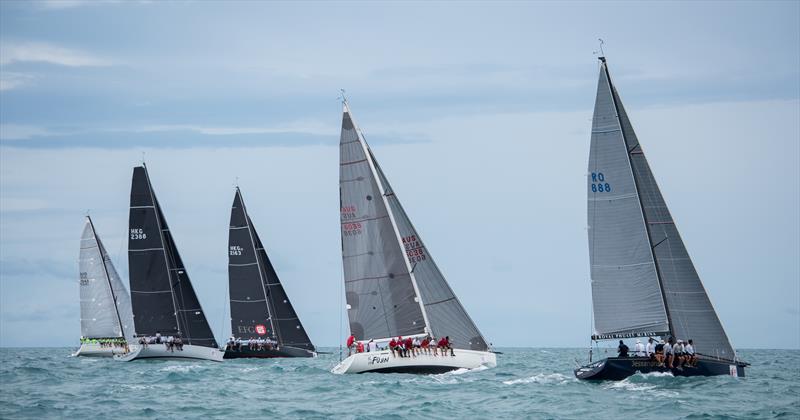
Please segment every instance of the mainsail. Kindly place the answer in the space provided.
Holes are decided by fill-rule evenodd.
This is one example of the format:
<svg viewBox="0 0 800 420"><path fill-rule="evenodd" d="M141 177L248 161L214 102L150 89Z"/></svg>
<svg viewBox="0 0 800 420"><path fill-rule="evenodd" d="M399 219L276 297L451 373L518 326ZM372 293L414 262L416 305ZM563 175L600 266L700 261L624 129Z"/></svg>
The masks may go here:
<svg viewBox="0 0 800 420"><path fill-rule="evenodd" d="M430 333L438 337L449 336L455 348L488 351L487 343L450 288L412 224L362 135L354 123L347 103L345 101L340 144L340 190L343 261L348 309L351 332L359 339L381 338L397 336Z"/></svg>
<svg viewBox="0 0 800 420"><path fill-rule="evenodd" d="M657 335L671 335L679 339L693 339L697 352L725 359L735 359L735 354L682 241L609 74L606 59L602 58L593 120L588 175L588 232L592 283L595 335L600 338Z"/></svg>
<svg viewBox="0 0 800 420"><path fill-rule="evenodd" d="M275 340L281 345L301 348L314 351L315 349L301 323L271 263L248 214L240 191L237 187L232 207L229 231L229 282L232 332L236 337L245 338L267 336Z"/></svg>
<svg viewBox="0 0 800 420"><path fill-rule="evenodd" d="M91 218L87 216L81 240L79 266L80 282L81 336L85 338L101 338L122 337L129 341L133 339L134 329L130 298L127 291L113 265L100 239L96 234Z"/></svg>
<svg viewBox="0 0 800 420"><path fill-rule="evenodd" d="M217 348L217 344L190 281L151 185L145 165L134 168L131 188L128 250L131 294L136 331L140 335L154 335L158 332L165 336L179 334L186 344Z"/></svg>

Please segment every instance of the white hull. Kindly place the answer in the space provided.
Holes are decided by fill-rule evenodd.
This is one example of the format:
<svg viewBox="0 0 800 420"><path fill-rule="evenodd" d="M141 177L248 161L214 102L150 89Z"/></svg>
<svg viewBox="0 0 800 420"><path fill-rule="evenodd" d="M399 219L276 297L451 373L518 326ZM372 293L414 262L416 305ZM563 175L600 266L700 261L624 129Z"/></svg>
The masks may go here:
<svg viewBox="0 0 800 420"><path fill-rule="evenodd" d="M376 352L358 353L351 355L333 368L332 372L337 374L374 372L421 373L440 373L460 369L476 369L484 366L490 368L497 367L496 356L493 352L454 349L455 356L447 355L448 356L418 355L414 357L401 357L393 356L391 351L385 350Z"/></svg>
<svg viewBox="0 0 800 420"><path fill-rule="evenodd" d="M115 360L126 361L130 361L142 359L151 359L155 358L164 359L194 359L216 361L221 362L223 359L224 352L216 348L188 345L183 345L183 350L174 349L173 351L168 351L165 344L151 344L144 346L137 344L131 346L131 352L126 355L115 356Z"/></svg>
<svg viewBox="0 0 800 420"><path fill-rule="evenodd" d="M112 357L115 355L121 355L125 353L125 349L121 347L101 347L99 343L83 343L80 347L72 356L97 357Z"/></svg>

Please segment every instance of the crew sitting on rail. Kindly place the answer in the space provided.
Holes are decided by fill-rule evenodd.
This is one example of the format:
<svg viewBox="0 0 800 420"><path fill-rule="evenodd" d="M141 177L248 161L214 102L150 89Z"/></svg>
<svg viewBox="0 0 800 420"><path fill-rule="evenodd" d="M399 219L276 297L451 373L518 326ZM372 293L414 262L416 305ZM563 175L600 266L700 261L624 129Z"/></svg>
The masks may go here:
<svg viewBox="0 0 800 420"><path fill-rule="evenodd" d="M637 339L636 342L634 349L635 355L637 357L644 357L646 356L645 352L645 348L640 339Z"/></svg>
<svg viewBox="0 0 800 420"><path fill-rule="evenodd" d="M623 358L627 358L629 349L627 345L622 341L624 340L619 340L619 345L617 350L618 354L618 357Z"/></svg>
<svg viewBox="0 0 800 420"><path fill-rule="evenodd" d="M440 339L437 345L437 348L441 349L441 355L446 357L447 353L448 348L451 356L455 356L453 348L449 338L449 336L445 336L444 338Z"/></svg>
<svg viewBox="0 0 800 420"><path fill-rule="evenodd" d="M649 337L648 340L646 347L646 355L649 359L654 360L655 358L655 347L653 338Z"/></svg>
<svg viewBox="0 0 800 420"><path fill-rule="evenodd" d="M683 341L679 339L673 347L674 359L673 363L675 368L682 370L682 366L684 361L684 347L682 342Z"/></svg>
<svg viewBox="0 0 800 420"><path fill-rule="evenodd" d="M686 360L686 364L691 367L695 367L697 362L697 356L694 349L693 344L693 340L689 339L687 343L685 344L684 349Z"/></svg>
<svg viewBox="0 0 800 420"><path fill-rule="evenodd" d="M664 340L662 339L659 343L655 345L655 358L661 368L664 366Z"/></svg>

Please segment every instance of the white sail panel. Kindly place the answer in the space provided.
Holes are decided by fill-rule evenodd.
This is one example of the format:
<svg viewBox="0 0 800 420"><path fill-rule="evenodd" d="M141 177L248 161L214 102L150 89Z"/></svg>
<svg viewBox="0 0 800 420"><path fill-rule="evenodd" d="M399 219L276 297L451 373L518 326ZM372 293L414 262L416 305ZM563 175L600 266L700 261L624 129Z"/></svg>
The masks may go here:
<svg viewBox="0 0 800 420"><path fill-rule="evenodd" d="M599 78L593 120L587 180L588 210L588 228L595 334L600 336L656 334L668 331L668 322L657 273L635 182L628 158L628 153L612 96L609 78L603 65Z"/></svg>
<svg viewBox="0 0 800 420"><path fill-rule="evenodd" d="M91 220L87 217L81 240L79 264L80 281L81 335L85 338L100 338L123 337L129 340L133 338L134 330L129 296L100 240L96 235Z"/></svg>
<svg viewBox="0 0 800 420"><path fill-rule="evenodd" d="M366 153L367 146L359 134L345 106L340 142L340 201L342 252L346 297L351 332L358 339L384 338L405 335L422 334L425 329L424 319L399 242Z"/></svg>

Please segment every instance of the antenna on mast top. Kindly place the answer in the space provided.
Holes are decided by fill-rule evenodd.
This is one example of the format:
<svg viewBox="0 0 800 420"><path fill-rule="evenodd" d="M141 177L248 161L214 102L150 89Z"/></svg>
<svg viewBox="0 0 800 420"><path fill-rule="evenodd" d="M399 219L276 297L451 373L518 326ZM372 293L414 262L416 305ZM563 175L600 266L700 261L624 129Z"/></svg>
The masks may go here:
<svg viewBox="0 0 800 420"><path fill-rule="evenodd" d="M601 61L605 62L605 56L603 48L604 42L602 38L598 38L599 46L599 50L594 51L593 54L599 54L599 57L598 57Z"/></svg>
<svg viewBox="0 0 800 420"><path fill-rule="evenodd" d="M143 151L142 152L141 151L142 155L141 161L143 166L145 165L145 153L147 152Z"/></svg>
<svg viewBox="0 0 800 420"><path fill-rule="evenodd" d="M340 94L338 98L339 99L344 103L347 103L347 101L345 93L345 89L340 89Z"/></svg>
<svg viewBox="0 0 800 420"><path fill-rule="evenodd" d="M238 182L239 178L237 175L235 178L235 186L238 190L239 187L239 185Z"/></svg>

